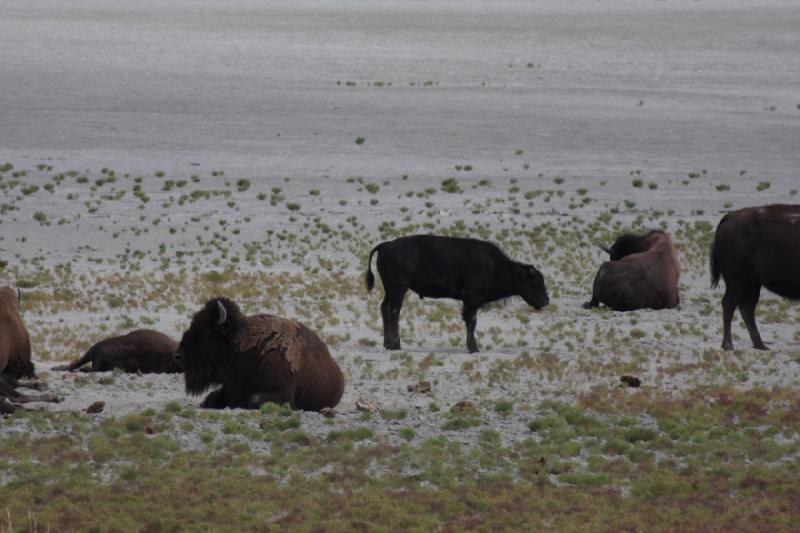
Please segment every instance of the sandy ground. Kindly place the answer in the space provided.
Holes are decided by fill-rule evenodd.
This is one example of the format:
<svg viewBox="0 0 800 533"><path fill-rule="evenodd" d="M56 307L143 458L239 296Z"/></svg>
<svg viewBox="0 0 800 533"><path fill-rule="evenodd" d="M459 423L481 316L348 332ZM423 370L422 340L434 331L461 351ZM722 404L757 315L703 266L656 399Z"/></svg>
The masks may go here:
<svg viewBox="0 0 800 533"><path fill-rule="evenodd" d="M48 409L79 410L100 398L108 403L103 416L116 416L177 401L189 404L177 376L114 376L111 385L47 371L54 363L78 356L59 341L58 328L75 329L85 344L118 331L125 316L178 337L201 300L189 278L178 289L182 299L155 306L143 298L169 273L186 272L178 253L190 253L193 273L225 268L274 275L302 273L311 284L325 260L358 286L369 248L380 240L380 224L433 223L416 231L438 231L458 221L491 226L492 241L504 230L521 243L509 253L544 270L555 306L536 314L516 300L478 314L479 344L492 346L475 357L465 353L457 304L409 301L401 327L414 329L401 357L380 349L379 295L352 292L337 303L335 325L310 294L248 300L245 310L278 312L310 321L328 339L349 380L336 425L360 424L355 402L361 396L382 407L409 411L403 420L372 419L377 434L396 440L396 428L410 425L422 436L439 432L444 412L457 401L470 399L482 406L484 421L510 439L525 437L530 412L543 398L572 398L597 386L614 386L621 368L629 368L654 386L675 390L709 383L742 386L800 383L798 307L766 294L763 306L779 317L761 322L762 335L774 346L769 354L752 351L737 317L736 355L720 355L719 290L712 293L696 235L684 233L675 239L685 257L680 310L625 315L581 310L602 254L587 247L574 258L563 247L580 241L535 240L520 231L543 225L585 228L613 208L624 227L664 227L678 233L699 222L714 226L726 209L795 199L800 185L800 5L791 1L710 1L494 2L353 1L319 2L95 2L4 2L0 7L0 159L28 172L18 180L44 188L54 174L72 170L90 177L88 185L69 177L53 191L20 195L20 187L0 191L0 202L17 207L0 214L0 258L10 261L0 280L12 285L44 268L70 264L69 284L80 296L99 300L64 312L41 305L25 315L43 376L66 401ZM308 236L310 225L346 226L359 219L353 239L269 242L271 261L233 264L226 253L201 253L216 230L225 234L230 251L265 240L267 230ZM106 304L102 294L114 291L113 275L134 250L145 251L137 266L143 285L123 306ZM235 191L230 198L214 197L183 205L162 183L200 175L199 189ZM492 378L502 361L516 361L524 351L535 359L534 368ZM420 194L453 176L464 193ZM433 382L433 395L409 394L405 387L421 376ZM606 339L613 327L624 337L634 328L645 334L622 347ZM430 313L438 304L453 311L443 327L430 325ZM329 429L316 414L303 414L303 427L320 434ZM88 189L105 168L115 169L116 183ZM513 400L513 415L501 417L491 406L499 399ZM132 195L135 175L151 200L144 206ZM257 197L278 187L282 198L275 207ZM51 280L32 289L52 296L59 287ZM358 179L381 186L378 194L365 193ZM524 193L561 190L546 201ZM111 202L101 194L126 189L126 196ZM236 180L247 177L253 186L236 193ZM417 370L430 353L438 363ZM43 212L50 225L34 222L36 212Z"/></svg>

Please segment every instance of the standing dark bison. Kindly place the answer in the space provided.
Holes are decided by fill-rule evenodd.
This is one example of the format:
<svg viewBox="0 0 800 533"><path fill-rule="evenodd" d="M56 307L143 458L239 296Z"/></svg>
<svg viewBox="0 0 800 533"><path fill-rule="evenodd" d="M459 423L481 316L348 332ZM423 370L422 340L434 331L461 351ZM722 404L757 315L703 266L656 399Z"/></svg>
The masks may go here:
<svg viewBox="0 0 800 533"><path fill-rule="evenodd" d="M93 345L82 357L66 365L53 367L53 370L74 371L86 364L91 362L91 371L110 371L117 368L129 373L177 373L183 371L173 358L178 346L176 341L164 334L153 330L139 329L125 335L108 338L100 341Z"/></svg>
<svg viewBox="0 0 800 533"><path fill-rule="evenodd" d="M586 308L596 307L602 304L617 311L628 311L647 308L654 309L675 308L679 303L678 283L680 268L676 250L669 236L663 231L653 230L643 235L626 234L617 238L610 248L600 247L611 256L609 261L602 264L594 280L591 300L583 305Z"/></svg>
<svg viewBox="0 0 800 533"><path fill-rule="evenodd" d="M1 287L0 292L0 413L9 413L15 411L15 406L9 402L20 403L39 401L47 401L56 402L60 401L59 397L49 394L44 394L36 396L23 395L14 388L18 385L32 387L36 382L21 383L20 378L36 378L35 371L31 358L30 339L19 312L19 293L8 287Z"/></svg>
<svg viewBox="0 0 800 533"><path fill-rule="evenodd" d="M202 309L194 315L189 328L183 335L175 357L184 369L187 394L198 395L217 385L221 386L207 395L201 406L211 408L256 408L264 402L288 403L292 408L314 411L337 405L344 391L344 378L339 367L320 338L311 330L299 322L265 314L244 316L236 304L225 298L215 298L208 301Z"/></svg>
<svg viewBox="0 0 800 533"><path fill-rule="evenodd" d="M370 251L366 276L367 290L371 291L374 285L374 276L371 270L372 255L378 252L376 264L384 287L385 295L381 305L385 349L400 350L399 317L405 294L410 289L422 298L450 298L463 301L462 314L467 330L467 347L470 352L478 352L478 347L474 336L477 310L485 304L515 295L521 296L527 303L538 310L548 305L549 301L542 274L532 266L511 260L494 243L473 239L426 235L414 235L380 243Z"/></svg>
<svg viewBox="0 0 800 533"><path fill-rule="evenodd" d="M776 205L746 208L726 214L718 225L710 255L712 289L718 285L720 275L724 278L726 287L722 301L723 315L723 336L722 349L732 350L731 323L734 311L738 307L747 328L754 348L764 350L768 349L761 338L755 322L755 310L762 286L779 295L792 299L800 299L800 205Z"/></svg>

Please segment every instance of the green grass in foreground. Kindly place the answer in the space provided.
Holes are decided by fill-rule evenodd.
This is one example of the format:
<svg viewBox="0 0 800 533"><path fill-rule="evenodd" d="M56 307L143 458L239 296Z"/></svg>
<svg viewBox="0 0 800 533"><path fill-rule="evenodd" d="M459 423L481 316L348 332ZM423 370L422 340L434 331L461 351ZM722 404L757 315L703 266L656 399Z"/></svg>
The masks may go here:
<svg viewBox="0 0 800 533"><path fill-rule="evenodd" d="M786 389L696 389L676 396L648 389L633 392L605 387L585 397L576 405L545 401L530 418L531 438L504 447L496 430L485 427L473 447L464 447L439 435L416 445L388 446L368 429L332 432L326 438L306 436L291 413L277 407L223 417L169 406L160 414L152 411L99 422L83 414L24 413L6 420L0 447L0 512L4 517L3 529L33 529L33 520L39 530L279 530L429 530L444 524L445 530L468 529L641 530L654 531L695 530L790 530L800 524L800 466L800 393ZM201 434L200 450L183 450L173 437L175 428L197 427L206 419L222 423L223 431ZM11 427L35 428L46 437L31 437L29 431L11 433ZM271 451L252 451L258 441Z"/></svg>

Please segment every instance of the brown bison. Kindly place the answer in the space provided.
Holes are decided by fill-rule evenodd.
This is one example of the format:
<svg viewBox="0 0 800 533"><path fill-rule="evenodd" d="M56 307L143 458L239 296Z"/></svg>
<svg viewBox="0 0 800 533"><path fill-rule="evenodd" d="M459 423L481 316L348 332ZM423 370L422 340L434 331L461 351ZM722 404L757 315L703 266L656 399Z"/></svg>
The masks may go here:
<svg viewBox="0 0 800 533"><path fill-rule="evenodd" d="M57 402L61 399L52 394L44 394L37 396L24 395L16 390L17 385L33 388L38 384L34 381L22 382L19 378L36 378L35 371L31 358L30 339L19 312L19 292L7 287L1 287L0 292L0 413L9 413L15 410L14 404L9 402L20 403L39 401L46 401Z"/></svg>
<svg viewBox="0 0 800 533"><path fill-rule="evenodd" d="M674 308L679 304L678 283L680 268L676 250L669 236L663 231L653 230L643 235L626 234L618 237L610 248L600 246L610 257L610 261L602 264L594 280L592 298L584 304L585 309L596 307L602 304L617 311L628 311L647 308L654 309Z"/></svg>
<svg viewBox="0 0 800 533"><path fill-rule="evenodd" d="M800 299L800 205L777 205L746 208L726 214L718 224L710 254L712 289L718 285L720 275L724 278L726 287L722 300L723 316L723 336L722 349L732 350L731 321L737 305L748 331L754 348L762 350L768 349L761 338L755 322L755 311L762 286L779 295L791 299Z"/></svg>
<svg viewBox="0 0 800 533"><path fill-rule="evenodd" d="M186 392L191 395L198 395L215 386L220 386L205 397L201 405L210 408L256 408L265 402L287 403L293 408L314 411L337 405L344 391L344 377L339 367L320 338L311 330L299 322L265 314L244 316L237 305L228 299L218 297L210 300L193 317L189 328L183 335L174 357L184 369Z"/></svg>
<svg viewBox="0 0 800 533"><path fill-rule="evenodd" d="M549 302L543 276L534 266L514 261L508 257L493 243L475 239L428 235L413 235L381 243L371 250L365 277L367 290L371 291L374 285L374 276L371 270L372 255L378 252L376 263L382 281L385 295L381 305L385 349L400 350L399 317L405 294L410 289L422 298L450 298L462 301L462 317L466 326L466 344L470 353L479 351L474 334L477 322L477 311L486 304L512 296L521 296L528 304L537 309L547 306Z"/></svg>
<svg viewBox="0 0 800 533"><path fill-rule="evenodd" d="M177 373L183 371L173 357L179 345L176 341L164 334L157 331L146 329L140 329L121 336L111 337L100 341L93 345L82 357L66 365L53 367L53 370L68 371L74 371L91 362L91 369L83 367L83 371L110 371L117 368L129 373Z"/></svg>

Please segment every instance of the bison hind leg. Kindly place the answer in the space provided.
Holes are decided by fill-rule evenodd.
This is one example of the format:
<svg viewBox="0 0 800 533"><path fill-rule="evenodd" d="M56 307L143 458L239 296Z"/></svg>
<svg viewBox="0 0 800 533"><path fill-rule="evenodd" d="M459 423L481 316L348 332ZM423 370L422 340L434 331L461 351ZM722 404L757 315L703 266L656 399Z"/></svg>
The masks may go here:
<svg viewBox="0 0 800 533"><path fill-rule="evenodd" d="M401 346L399 331L399 318L407 288L398 288L390 286L385 286L385 297L381 304L381 311L383 323L384 337L384 347L389 350L399 350Z"/></svg>
<svg viewBox="0 0 800 533"><path fill-rule="evenodd" d="M261 392L250 395L248 399L248 407L252 409L260 409L265 403L273 403L281 405L289 405L289 407L294 408L295 406L291 398L289 398L285 391L278 393L269 393Z"/></svg>
<svg viewBox="0 0 800 533"><path fill-rule="evenodd" d="M0 414L11 414L15 412L17 407L13 403L9 402L7 398L0 396Z"/></svg>

